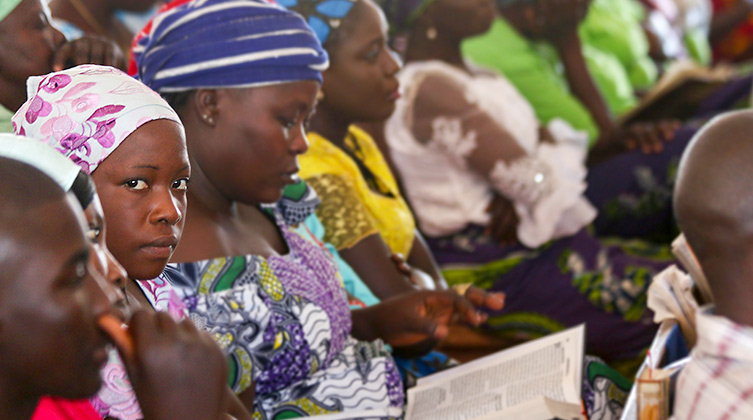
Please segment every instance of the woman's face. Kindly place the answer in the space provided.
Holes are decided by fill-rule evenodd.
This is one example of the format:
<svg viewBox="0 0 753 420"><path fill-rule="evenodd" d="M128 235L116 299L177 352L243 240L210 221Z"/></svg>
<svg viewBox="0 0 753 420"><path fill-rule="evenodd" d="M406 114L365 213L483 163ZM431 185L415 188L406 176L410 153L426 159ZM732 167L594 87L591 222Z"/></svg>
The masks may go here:
<svg viewBox="0 0 753 420"><path fill-rule="evenodd" d="M100 370L107 358L107 339L97 326L98 316L111 311L110 302L99 286L104 280L88 267L90 245L84 237L85 222L80 214L80 207L71 193L66 198L42 205L33 212L34 222L25 226L27 234L22 246L12 251L17 253L18 267L4 272L15 281L3 283L3 292L0 298L0 345L2 352L0 359L0 371L15 384L18 391L59 396L72 399L86 398L94 394L101 386Z"/></svg>
<svg viewBox="0 0 753 420"><path fill-rule="evenodd" d="M25 88L26 80L29 76L46 74L51 71L52 60L55 49L64 42L64 37L60 32L52 27L48 21L49 17L46 7L42 6L40 0L23 0L5 19L0 22L0 78L6 82L18 87L19 93L9 92L3 93L0 102L12 106L9 102L18 102L19 106L25 99ZM6 98L6 95L18 96L20 94L20 98Z"/></svg>
<svg viewBox="0 0 753 420"><path fill-rule="evenodd" d="M115 257L124 267L130 278L139 280L156 278L163 271L179 240L182 233L186 208L186 192L190 169L182 128L177 123L167 120L156 120L144 124L126 138L97 168L92 174L108 225L107 246Z"/></svg>
<svg viewBox="0 0 753 420"><path fill-rule="evenodd" d="M464 39L473 36L482 34L488 31L494 19L497 14L494 0L436 0L427 11L430 21L438 32L447 32L452 39Z"/></svg>
<svg viewBox="0 0 753 420"><path fill-rule="evenodd" d="M217 123L210 138L192 141L190 147L191 157L197 168L226 199L252 205L277 202L281 197L282 191L286 186L296 182L299 168L297 157L309 148L305 130L314 111L319 84L315 81L300 81L255 88L217 91Z"/></svg>
<svg viewBox="0 0 753 420"><path fill-rule="evenodd" d="M381 10L370 1L360 0L353 8L344 20L328 47L331 63L330 68L323 73L324 81L322 88L324 98L319 105L321 111L329 111L350 122L366 122L387 120L394 110L396 100L400 97L399 86L396 76L399 66L387 44L387 23Z"/></svg>
<svg viewBox="0 0 753 420"><path fill-rule="evenodd" d="M109 250L106 243L106 229L103 210L98 196L95 194L94 198L84 212L88 229L86 233L90 244L90 254L89 258L90 268L101 275L102 279L106 280L101 286L116 309L122 313L124 320L130 317L130 311L127 304L125 286L127 279L127 273Z"/></svg>

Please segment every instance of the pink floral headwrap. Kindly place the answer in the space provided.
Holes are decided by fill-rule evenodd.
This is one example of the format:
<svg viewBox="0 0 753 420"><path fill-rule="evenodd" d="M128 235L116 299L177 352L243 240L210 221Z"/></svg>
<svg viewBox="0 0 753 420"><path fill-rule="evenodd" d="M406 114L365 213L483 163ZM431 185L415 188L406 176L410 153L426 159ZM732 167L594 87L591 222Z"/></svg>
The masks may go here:
<svg viewBox="0 0 753 420"><path fill-rule="evenodd" d="M153 120L166 119L182 125L178 115L159 95L140 82L112 67L92 65L82 65L67 70L29 78L27 82L28 100L12 118L14 129L17 134L45 142L58 150L80 166L89 174L132 133L142 125Z"/></svg>

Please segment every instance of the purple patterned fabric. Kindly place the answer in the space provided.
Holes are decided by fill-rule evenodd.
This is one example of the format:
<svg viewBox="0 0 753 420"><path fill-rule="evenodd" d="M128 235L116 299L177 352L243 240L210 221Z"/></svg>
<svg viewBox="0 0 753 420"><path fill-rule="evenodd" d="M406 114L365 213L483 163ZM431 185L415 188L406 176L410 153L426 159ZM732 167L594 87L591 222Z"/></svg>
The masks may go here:
<svg viewBox="0 0 753 420"><path fill-rule="evenodd" d="M346 296L333 260L320 249L292 231L286 226L279 213L275 213L276 218L290 249L289 254L285 256L267 258L270 266L290 294L301 296L313 302L324 309L330 319L332 330L331 344L325 364L329 364L334 356L343 349L345 340L349 335L352 325L352 321Z"/></svg>

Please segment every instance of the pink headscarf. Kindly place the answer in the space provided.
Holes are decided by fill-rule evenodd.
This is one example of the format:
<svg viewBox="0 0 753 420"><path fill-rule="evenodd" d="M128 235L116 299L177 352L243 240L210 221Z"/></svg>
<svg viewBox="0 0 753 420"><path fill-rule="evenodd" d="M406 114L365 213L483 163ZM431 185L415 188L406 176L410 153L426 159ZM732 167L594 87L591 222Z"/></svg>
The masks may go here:
<svg viewBox="0 0 753 420"><path fill-rule="evenodd" d="M28 100L12 118L14 129L17 134L43 141L58 150L80 166L89 174L132 133L143 124L153 120L166 119L182 125L178 115L159 95L140 82L112 67L92 65L82 65L67 70L29 78L27 82Z"/></svg>

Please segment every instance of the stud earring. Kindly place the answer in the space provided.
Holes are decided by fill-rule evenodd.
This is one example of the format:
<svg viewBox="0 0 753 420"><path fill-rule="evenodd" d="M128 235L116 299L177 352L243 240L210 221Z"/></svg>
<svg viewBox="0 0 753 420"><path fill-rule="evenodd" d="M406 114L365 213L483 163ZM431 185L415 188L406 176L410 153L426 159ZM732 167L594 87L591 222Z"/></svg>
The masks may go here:
<svg viewBox="0 0 753 420"><path fill-rule="evenodd" d="M436 39L438 34L436 28L435 28L432 26L427 29L426 34L427 39L431 40L435 40Z"/></svg>
<svg viewBox="0 0 753 420"><path fill-rule="evenodd" d="M317 103L319 103L323 101L325 97L325 95L322 89L319 89L317 93L316 99Z"/></svg>
<svg viewBox="0 0 753 420"><path fill-rule="evenodd" d="M213 125L215 121L214 120L210 115L206 114L202 116L203 120L207 123L211 125Z"/></svg>

